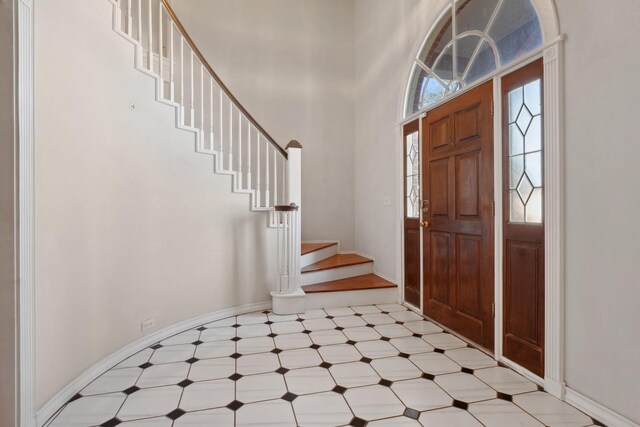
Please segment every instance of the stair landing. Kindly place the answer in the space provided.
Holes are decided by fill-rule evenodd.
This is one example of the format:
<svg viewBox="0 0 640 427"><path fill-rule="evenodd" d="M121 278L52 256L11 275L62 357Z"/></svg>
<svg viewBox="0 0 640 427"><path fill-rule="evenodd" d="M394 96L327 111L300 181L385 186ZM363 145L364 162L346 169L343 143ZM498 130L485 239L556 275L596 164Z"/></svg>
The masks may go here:
<svg viewBox="0 0 640 427"><path fill-rule="evenodd" d="M368 290L375 289L395 288L396 285L374 274L369 274L365 275L359 276L344 279L326 282L303 286L303 290L307 293L336 292L343 291Z"/></svg>

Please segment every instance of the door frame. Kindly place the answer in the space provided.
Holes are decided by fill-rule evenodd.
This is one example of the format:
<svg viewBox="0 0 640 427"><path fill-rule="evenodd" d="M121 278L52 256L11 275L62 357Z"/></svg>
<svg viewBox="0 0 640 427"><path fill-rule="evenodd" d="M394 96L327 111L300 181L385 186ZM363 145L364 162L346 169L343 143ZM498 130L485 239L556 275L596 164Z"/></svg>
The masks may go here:
<svg viewBox="0 0 640 427"><path fill-rule="evenodd" d="M458 96L493 79L494 121L494 189L495 199L494 246L495 320L494 358L536 383L544 387L546 391L560 399L564 399L566 386L565 381L564 356L565 349L564 334L564 287L565 275L564 196L563 97L563 53L564 35L560 34L554 39L507 66L503 67L456 94ZM502 129L501 78L535 61L543 57L543 100L543 126L544 174L545 190L544 194L545 308L545 374L543 378L503 356L503 276L503 234L502 230L503 214L502 191ZM431 111L452 99L450 96L397 123L401 140L403 125L420 119L420 142L422 143L422 119ZM401 219L400 228L398 268L401 285L401 298L404 303L404 225ZM423 256L420 260L421 281L420 288L424 296L424 277ZM404 198L398 198L398 212L404 212ZM400 151L398 158L404 163L402 145L398 144ZM398 177L398 185L404 185L403 177ZM424 310L421 297L420 314ZM399 194L404 194L404 188L400 188ZM404 102L399 113L404 112Z"/></svg>

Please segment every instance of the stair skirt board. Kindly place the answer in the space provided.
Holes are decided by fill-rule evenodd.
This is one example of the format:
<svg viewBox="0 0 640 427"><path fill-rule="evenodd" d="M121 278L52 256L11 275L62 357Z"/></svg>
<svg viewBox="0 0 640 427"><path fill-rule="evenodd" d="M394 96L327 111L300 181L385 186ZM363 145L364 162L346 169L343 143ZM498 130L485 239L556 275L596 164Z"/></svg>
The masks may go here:
<svg viewBox="0 0 640 427"><path fill-rule="evenodd" d="M311 309L326 308L335 308L340 307L392 303L397 303L399 299L398 287L394 288L374 289L350 291L332 292L312 293L306 294L306 306L307 310Z"/></svg>
<svg viewBox="0 0 640 427"><path fill-rule="evenodd" d="M327 269L323 270L306 272L301 275L301 286L319 283L343 279L373 273L373 262L368 262L366 263L358 264L341 267Z"/></svg>
<svg viewBox="0 0 640 427"><path fill-rule="evenodd" d="M338 254L338 243L332 245L306 254L301 256L301 268L303 268L310 265L330 257Z"/></svg>

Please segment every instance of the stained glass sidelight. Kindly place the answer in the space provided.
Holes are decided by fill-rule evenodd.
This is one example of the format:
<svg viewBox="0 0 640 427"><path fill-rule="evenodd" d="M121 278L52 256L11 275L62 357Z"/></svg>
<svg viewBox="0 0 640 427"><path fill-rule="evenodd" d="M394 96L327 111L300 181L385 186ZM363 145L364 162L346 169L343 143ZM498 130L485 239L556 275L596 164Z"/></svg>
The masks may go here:
<svg viewBox="0 0 640 427"><path fill-rule="evenodd" d="M509 218L511 222L530 223L541 223L543 216L543 179L542 134L541 81L539 79L508 92L509 146Z"/></svg>
<svg viewBox="0 0 640 427"><path fill-rule="evenodd" d="M420 196L419 173L419 143L418 132L415 132L404 137L406 145L405 149L406 157L405 161L406 169L406 186L405 190L406 198L406 216L410 218L419 218L419 200Z"/></svg>

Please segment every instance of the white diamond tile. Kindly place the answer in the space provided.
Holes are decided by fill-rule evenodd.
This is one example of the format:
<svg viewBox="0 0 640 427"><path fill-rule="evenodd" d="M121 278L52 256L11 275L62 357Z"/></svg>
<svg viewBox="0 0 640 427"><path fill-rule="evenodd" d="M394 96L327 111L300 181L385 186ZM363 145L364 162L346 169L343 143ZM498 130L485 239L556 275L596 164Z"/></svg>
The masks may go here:
<svg viewBox="0 0 640 427"><path fill-rule="evenodd" d="M374 359L394 356L398 356L398 350L387 341L378 340L372 341L358 342L355 346L362 355L367 358Z"/></svg>
<svg viewBox="0 0 640 427"><path fill-rule="evenodd" d="M244 403L248 403L279 398L287 392L286 384L282 375L277 373L268 373L264 374L247 376L239 379L236 383L236 399ZM233 398L227 401L229 402L233 401Z"/></svg>
<svg viewBox="0 0 640 427"><path fill-rule="evenodd" d="M308 334L299 333L291 334L279 335L274 338L276 347L283 350L300 348L309 347L312 343L311 339Z"/></svg>
<svg viewBox="0 0 640 427"><path fill-rule="evenodd" d="M194 381L212 380L214 379L227 378L235 372L235 360L229 357L200 360L192 365L188 378Z"/></svg>
<svg viewBox="0 0 640 427"><path fill-rule="evenodd" d="M362 316L363 321L364 319L368 324L376 325L391 324L397 321L387 314L381 313L374 313L372 314L366 314Z"/></svg>
<svg viewBox="0 0 640 427"><path fill-rule="evenodd" d="M444 390L455 399L468 403L491 399L497 396L495 391L474 376L464 373L456 373L445 375L437 376L434 381Z"/></svg>
<svg viewBox="0 0 640 427"><path fill-rule="evenodd" d="M540 392L534 392L515 396L513 398L513 402L547 426L556 427L581 427L591 425L592 421L589 417L575 408L561 401L548 393Z"/></svg>
<svg viewBox="0 0 640 427"><path fill-rule="evenodd" d="M367 305L363 306L357 306L351 307L354 312L360 314L364 314L381 313L379 312L383 311L374 305Z"/></svg>
<svg viewBox="0 0 640 427"><path fill-rule="evenodd" d="M140 390L128 396L117 417L122 421L162 416L169 413L177 408L183 389L177 386L169 386L167 387L162 387Z"/></svg>
<svg viewBox="0 0 640 427"><path fill-rule="evenodd" d="M236 322L240 325L263 324L268 321L267 315L263 313L247 313L249 314L240 315L236 317Z"/></svg>
<svg viewBox="0 0 640 427"><path fill-rule="evenodd" d="M345 334L340 331L336 330L325 330L323 331L316 331L311 333L310 337L313 343L323 346L324 345L328 345L346 343L347 341Z"/></svg>
<svg viewBox="0 0 640 427"><path fill-rule="evenodd" d="M197 346L190 344L183 344L179 345L173 345L156 349L150 360L150 363L155 364L162 364L179 362L183 362L193 357Z"/></svg>
<svg viewBox="0 0 640 427"><path fill-rule="evenodd" d="M376 359L371 362L371 366L375 369L382 378L392 381L397 381L420 377L422 373L409 359L401 357L392 357L390 358Z"/></svg>
<svg viewBox="0 0 640 427"><path fill-rule="evenodd" d="M327 314L334 317L343 316L353 315L354 311L350 308L346 307L343 307L339 308L326 308L325 311Z"/></svg>
<svg viewBox="0 0 640 427"><path fill-rule="evenodd" d="M332 321L338 326L344 328L348 328L364 326L367 324L361 317L355 316L343 316L341 317L335 317Z"/></svg>
<svg viewBox="0 0 640 427"><path fill-rule="evenodd" d="M375 330L381 335L389 338L393 338L404 337L413 335L413 333L402 325L394 324L387 324L375 326Z"/></svg>
<svg viewBox="0 0 640 427"><path fill-rule="evenodd" d="M236 335L236 329L231 327L218 327L216 328L207 329L201 332L200 339L201 341L206 342L225 341L235 337Z"/></svg>
<svg viewBox="0 0 640 427"><path fill-rule="evenodd" d="M115 416L126 397L126 395L119 393L105 395L84 397L69 403L53 421L49 426L56 427L76 427L92 425L99 425L115 417Z"/></svg>
<svg viewBox="0 0 640 427"><path fill-rule="evenodd" d="M135 367L139 366L149 361L150 358L154 351L154 350L150 348L145 348L147 349L141 351L126 359L114 367L114 369L124 368Z"/></svg>
<svg viewBox="0 0 640 427"><path fill-rule="evenodd" d="M351 362L359 360L363 357L361 355L354 346L346 344L340 344L338 345L323 346L318 350L323 360L329 363L340 363Z"/></svg>
<svg viewBox="0 0 640 427"><path fill-rule="evenodd" d="M325 426L329 427L343 425L349 423L353 416L342 395L330 392L316 394L305 396L301 396L294 400L293 405L298 423L303 426Z"/></svg>
<svg viewBox="0 0 640 427"><path fill-rule="evenodd" d="M309 368L291 370L285 374L285 380L290 392L299 395L328 391L334 388L336 384L328 370L320 367L311 367Z"/></svg>
<svg viewBox="0 0 640 427"><path fill-rule="evenodd" d="M515 426L524 427L544 427L543 424L511 402L496 399L493 400L471 404L468 409L470 413L474 415L481 423L488 427L511 427Z"/></svg>
<svg viewBox="0 0 640 427"><path fill-rule="evenodd" d="M232 341L228 340L229 341L217 341L204 343L197 346L194 357L201 359L205 359L222 357L226 357L236 352L236 343Z"/></svg>
<svg viewBox="0 0 640 427"><path fill-rule="evenodd" d="M313 331L330 330L335 329L336 325L331 319L321 318L313 319L302 321L303 325L306 330Z"/></svg>
<svg viewBox="0 0 640 427"><path fill-rule="evenodd" d="M511 370L503 367L495 367L491 368L481 369L474 371L474 375L497 391L507 394L512 395L535 391L537 390L537 385Z"/></svg>
<svg viewBox="0 0 640 427"><path fill-rule="evenodd" d="M301 348L303 349L286 350L279 354L279 356L282 366L288 369L294 369L321 365L322 360L317 350L309 348Z"/></svg>
<svg viewBox="0 0 640 427"><path fill-rule="evenodd" d="M286 322L295 321L298 319L298 315L294 314L288 315L278 315L273 313L269 313L267 316L269 321L274 322Z"/></svg>
<svg viewBox="0 0 640 427"><path fill-rule="evenodd" d="M274 339L270 337L254 337L240 340L236 344L237 352L244 355L251 354L268 352L274 349L275 347Z"/></svg>
<svg viewBox="0 0 640 427"><path fill-rule="evenodd" d="M269 325L263 324L252 324L250 325L240 326L237 330L237 336L241 338L246 338L266 336L272 333Z"/></svg>
<svg viewBox="0 0 640 427"><path fill-rule="evenodd" d="M444 350L449 350L459 348L463 348L468 345L462 340L449 333L437 333L435 334L431 334L425 335L421 338L432 346L439 349Z"/></svg>
<svg viewBox="0 0 640 427"><path fill-rule="evenodd" d="M333 365L329 370L338 385L348 388L377 384L381 378L377 373L368 363L360 362L351 362L353 363L348 363Z"/></svg>
<svg viewBox="0 0 640 427"><path fill-rule="evenodd" d="M457 372L461 371L461 367L443 354L439 353L423 353L410 356L410 360L424 372L433 375L440 375Z"/></svg>
<svg viewBox="0 0 640 427"><path fill-rule="evenodd" d="M413 332L424 335L429 334L440 333L444 330L436 325L430 322L422 320L423 321L409 322L405 323L404 326Z"/></svg>
<svg viewBox="0 0 640 427"><path fill-rule="evenodd" d="M389 315L397 321L405 322L418 321L423 320L422 316L412 311L406 310L404 311L400 311L390 312Z"/></svg>
<svg viewBox="0 0 640 427"><path fill-rule="evenodd" d="M194 330L189 330L179 334L173 336L160 342L160 344L165 346L170 345L189 344L198 340L200 335L200 331L193 329Z"/></svg>
<svg viewBox="0 0 640 427"><path fill-rule="evenodd" d="M126 368L122 369L116 369L108 371L99 377L82 390L82 395L85 396L95 394L103 394L107 393L120 392L133 386L142 372L142 368Z"/></svg>
<svg viewBox="0 0 640 427"><path fill-rule="evenodd" d="M430 345L420 338L410 336L408 337L394 338L389 341L395 347L401 352L408 354L426 353L435 350Z"/></svg>
<svg viewBox="0 0 640 427"><path fill-rule="evenodd" d="M310 310L307 310L303 313L298 316L302 319L311 319L324 318L328 315L327 314L324 310L320 309L314 309Z"/></svg>
<svg viewBox="0 0 640 427"><path fill-rule="evenodd" d="M172 420L166 417L156 417L152 418L148 418L139 420L128 421L117 425L120 427L172 427ZM175 423L174 426L178 426Z"/></svg>
<svg viewBox="0 0 640 427"><path fill-rule="evenodd" d="M365 420L373 420L401 415L404 413L405 407L402 403L388 387L377 385L363 387L350 389L345 392L344 396L356 416Z"/></svg>
<svg viewBox="0 0 640 427"><path fill-rule="evenodd" d="M276 371L280 366L279 360L277 355L272 353L261 353L257 354L243 356L237 359L237 373L244 375L248 375Z"/></svg>
<svg viewBox="0 0 640 427"><path fill-rule="evenodd" d="M359 327L347 328L342 331L346 337L350 340L357 342L366 341L377 340L380 338L380 334L373 328L368 327Z"/></svg>
<svg viewBox="0 0 640 427"><path fill-rule="evenodd" d="M206 426L233 426L235 416L234 411L224 408L188 413L174 421L173 427L183 427Z"/></svg>
<svg viewBox="0 0 640 427"><path fill-rule="evenodd" d="M498 364L495 360L479 350L472 348L463 348L459 349L449 350L445 352L445 355L463 367L471 369L478 369L495 366Z"/></svg>
<svg viewBox="0 0 640 427"><path fill-rule="evenodd" d="M180 402L180 408L186 411L195 411L222 407L234 400L234 382L227 379L220 379L211 381L197 382L190 385L185 388Z"/></svg>
<svg viewBox="0 0 640 427"><path fill-rule="evenodd" d="M205 328L214 328L225 327L229 327L235 324L236 324L236 320L235 316L232 316L227 318L211 322L204 325Z"/></svg>
<svg viewBox="0 0 640 427"><path fill-rule="evenodd" d="M397 417L384 419L371 422L367 423L367 427L421 427L422 425L417 421L407 417L401 416L403 417Z"/></svg>
<svg viewBox="0 0 640 427"><path fill-rule="evenodd" d="M143 388L155 387L169 385L174 385L186 378L189 371L189 364L183 362L179 363L175 363L156 365L150 367L144 370L136 384L138 387Z"/></svg>
<svg viewBox="0 0 640 427"><path fill-rule="evenodd" d="M391 387L396 394L407 407L421 411L425 411L447 407L452 405L453 401L445 392L432 381L420 378L411 380L395 382Z"/></svg>
<svg viewBox="0 0 640 427"><path fill-rule="evenodd" d="M408 309L407 308L399 304L395 303L392 303L388 304L378 304L377 307L379 308L383 311L390 312L402 311L406 311Z"/></svg>
<svg viewBox="0 0 640 427"><path fill-rule="evenodd" d="M289 321L285 322L280 322L272 324L271 327L272 332L276 334L286 334L303 332L304 328L302 323L297 321Z"/></svg>
<svg viewBox="0 0 640 427"><path fill-rule="evenodd" d="M280 399L248 404L241 407L236 413L236 427L243 427L247 426L258 427L272 426L285 427L295 427L296 423L292 407L290 403Z"/></svg>
<svg viewBox="0 0 640 427"><path fill-rule="evenodd" d="M419 419L420 423L424 426L451 427L483 427L481 423L479 422L471 415L467 411L453 407L446 408L422 413Z"/></svg>

